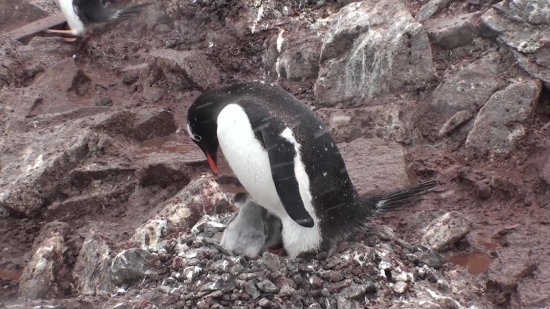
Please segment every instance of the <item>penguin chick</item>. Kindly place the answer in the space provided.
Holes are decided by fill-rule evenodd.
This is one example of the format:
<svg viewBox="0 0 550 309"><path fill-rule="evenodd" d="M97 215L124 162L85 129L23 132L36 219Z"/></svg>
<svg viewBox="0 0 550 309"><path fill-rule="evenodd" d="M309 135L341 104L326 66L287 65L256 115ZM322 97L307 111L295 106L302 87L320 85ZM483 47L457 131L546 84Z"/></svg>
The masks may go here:
<svg viewBox="0 0 550 309"><path fill-rule="evenodd" d="M141 4L121 9L113 9L105 7L100 0L58 0L59 6L68 23L70 30L57 30L49 29L45 31L49 33L68 35L76 37L82 36L90 25L115 19L131 17L153 3ZM75 40L76 38L65 40L70 42Z"/></svg>
<svg viewBox="0 0 550 309"><path fill-rule="evenodd" d="M280 220L262 207L255 203L247 193L237 193L234 198L235 205L239 208L236 214L229 221L221 239L220 244L230 251L238 255L244 255L250 258L254 258L266 251L271 247L280 244L282 240L281 231L282 226Z"/></svg>

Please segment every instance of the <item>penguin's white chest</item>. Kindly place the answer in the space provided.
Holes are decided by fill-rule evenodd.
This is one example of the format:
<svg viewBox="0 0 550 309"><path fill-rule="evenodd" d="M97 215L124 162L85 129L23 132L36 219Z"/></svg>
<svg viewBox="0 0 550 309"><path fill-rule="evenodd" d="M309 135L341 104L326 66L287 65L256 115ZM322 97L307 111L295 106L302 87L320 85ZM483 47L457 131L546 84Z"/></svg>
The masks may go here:
<svg viewBox="0 0 550 309"><path fill-rule="evenodd" d="M252 197L256 201L265 208L279 217L285 216L286 212L277 194L271 174L270 164L267 152L262 147L259 141L256 139L249 120L243 109L239 106L234 104L230 104L221 111L217 119L218 123L217 133L220 147L231 168L241 183L247 190Z"/></svg>
<svg viewBox="0 0 550 309"><path fill-rule="evenodd" d="M295 172L298 183L303 204L315 223L313 228L302 227L293 221L288 215L277 193L272 176L269 158L266 150L262 148L260 142L256 139L249 119L242 107L236 104L228 104L219 114L217 120L218 127L217 132L220 147L231 168L243 186L257 203L281 219L283 226L283 240L285 248L290 256L294 256L303 251L317 249L321 242L319 223L311 202L311 197L309 189L309 179L301 162L295 162Z"/></svg>
<svg viewBox="0 0 550 309"><path fill-rule="evenodd" d="M73 0L59 0L59 5L62 12L66 19L68 24L71 29L72 34L78 36L84 34L85 27L83 23L79 18L73 7Z"/></svg>

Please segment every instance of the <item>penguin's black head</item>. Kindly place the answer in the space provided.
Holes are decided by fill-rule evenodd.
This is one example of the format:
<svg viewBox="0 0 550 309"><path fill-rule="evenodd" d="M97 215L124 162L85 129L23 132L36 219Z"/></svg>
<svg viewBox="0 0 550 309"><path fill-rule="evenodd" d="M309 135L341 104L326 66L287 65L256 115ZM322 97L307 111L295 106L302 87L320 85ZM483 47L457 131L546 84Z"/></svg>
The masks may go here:
<svg viewBox="0 0 550 309"><path fill-rule="evenodd" d="M210 167L213 173L217 174L217 151L219 145L217 135L217 116L219 113L220 107L214 101L208 100L208 97L203 94L197 98L188 110L187 121L187 128L189 135L195 144L197 144L204 153L207 158Z"/></svg>

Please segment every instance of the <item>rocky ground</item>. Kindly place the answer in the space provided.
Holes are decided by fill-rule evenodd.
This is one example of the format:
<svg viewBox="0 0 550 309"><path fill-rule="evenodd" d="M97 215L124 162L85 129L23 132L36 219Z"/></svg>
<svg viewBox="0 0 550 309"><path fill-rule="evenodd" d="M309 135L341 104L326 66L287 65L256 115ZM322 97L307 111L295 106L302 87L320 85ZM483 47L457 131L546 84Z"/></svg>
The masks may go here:
<svg viewBox="0 0 550 309"><path fill-rule="evenodd" d="M462 1L444 0L297 1L254 0L189 1L159 0L138 19L96 27L91 35L75 44L53 37L37 36L24 43L0 37L0 308L486 308L542 308L550 306L550 89L549 7L545 0ZM341 245L335 256L319 255L294 259L267 253L255 260L233 255L217 244L232 210L232 195L242 189L221 157L221 173L215 177L209 173L203 156L191 142L184 128L187 108L202 90L254 78L275 81L312 107L332 129L357 189L364 194L385 192L432 178L441 184L416 205L374 220L371 232ZM57 11L53 0L0 1L0 35ZM114 7L128 4L120 1L111 1Z"/></svg>

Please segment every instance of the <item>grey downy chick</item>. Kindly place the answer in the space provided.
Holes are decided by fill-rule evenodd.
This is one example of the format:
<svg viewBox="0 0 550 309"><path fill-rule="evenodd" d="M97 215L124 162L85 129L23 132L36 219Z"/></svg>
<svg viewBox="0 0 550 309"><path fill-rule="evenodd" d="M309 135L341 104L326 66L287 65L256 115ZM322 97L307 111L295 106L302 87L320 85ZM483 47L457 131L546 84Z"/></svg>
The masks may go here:
<svg viewBox="0 0 550 309"><path fill-rule="evenodd" d="M280 219L270 213L262 207L253 201L249 194L245 193L237 193L234 198L235 205L238 207L238 211L228 222L220 242L223 247L237 255L244 255L250 258L254 258L266 251L271 247L280 244L282 240L281 231L282 225Z"/></svg>

